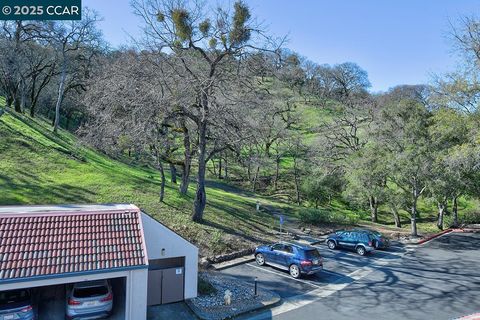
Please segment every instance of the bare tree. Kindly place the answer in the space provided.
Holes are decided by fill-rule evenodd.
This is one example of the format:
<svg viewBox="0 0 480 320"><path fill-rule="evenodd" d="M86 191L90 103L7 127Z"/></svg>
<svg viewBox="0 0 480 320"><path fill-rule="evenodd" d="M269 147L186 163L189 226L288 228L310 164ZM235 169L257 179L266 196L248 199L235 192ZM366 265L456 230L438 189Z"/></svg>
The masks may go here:
<svg viewBox="0 0 480 320"><path fill-rule="evenodd" d="M182 114L195 122L197 127L197 155L198 165L197 188L192 217L194 221L201 222L206 204L205 182L206 164L215 154L228 148L227 137L238 137L235 126L237 113L233 107L239 106L238 96L229 94L228 90L235 86L240 90L252 90L241 67L241 62L248 53L267 49L266 43L269 39L261 28L253 21L248 7L241 1L235 3L232 11L220 8L206 13L204 3L197 1L190 2L184 1L166 0L161 2L153 0L134 0L132 3L135 11L145 22L144 32L149 45L172 52L178 63L172 65L174 71L195 90L194 102L190 105L179 105ZM208 146L210 127L215 124L221 134Z"/></svg>
<svg viewBox="0 0 480 320"><path fill-rule="evenodd" d="M50 43L55 49L60 70L60 76L58 86L58 94L55 107L55 116L53 129L56 133L60 122L60 110L65 92L71 89L75 89L84 90L85 86L84 80L88 75L88 70L93 58L98 52L102 45L102 41L101 34L95 24L100 20L95 12L85 9L83 12L82 20L76 21L71 21L47 25L48 33L46 37Z"/></svg>

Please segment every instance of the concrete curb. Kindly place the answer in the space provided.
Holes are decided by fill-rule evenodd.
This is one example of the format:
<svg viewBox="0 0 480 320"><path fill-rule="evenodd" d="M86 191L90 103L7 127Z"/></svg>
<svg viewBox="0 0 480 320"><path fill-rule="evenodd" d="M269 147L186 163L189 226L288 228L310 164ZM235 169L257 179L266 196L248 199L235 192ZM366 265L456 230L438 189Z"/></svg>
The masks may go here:
<svg viewBox="0 0 480 320"><path fill-rule="evenodd" d="M227 261L210 265L217 271L236 266L244 263L253 261L255 260L252 254L251 255L245 256L234 259Z"/></svg>
<svg viewBox="0 0 480 320"><path fill-rule="evenodd" d="M419 245L423 244L427 242L443 235L454 231L454 229L447 229L441 232L427 237L421 240L416 243L412 243L418 245Z"/></svg>
<svg viewBox="0 0 480 320"><path fill-rule="evenodd" d="M214 313L210 313L201 309L196 307L190 300L185 301L186 304L191 310L199 319L206 320L232 319L237 317L243 315L250 313L254 311L258 311L276 306L281 302L281 297L277 294L273 298L267 301L261 301L260 304L262 305L255 305L251 307L241 310L238 312L230 314L227 316L222 316Z"/></svg>

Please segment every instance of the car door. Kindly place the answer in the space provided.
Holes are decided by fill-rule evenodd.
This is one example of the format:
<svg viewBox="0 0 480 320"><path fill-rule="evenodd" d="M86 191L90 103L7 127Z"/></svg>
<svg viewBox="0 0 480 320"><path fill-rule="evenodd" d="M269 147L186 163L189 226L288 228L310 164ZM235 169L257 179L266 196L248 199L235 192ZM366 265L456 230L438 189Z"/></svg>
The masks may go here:
<svg viewBox="0 0 480 320"><path fill-rule="evenodd" d="M290 245L284 245L282 249L277 256L278 261L277 263L282 266L286 268L288 268L292 259L294 252L293 247Z"/></svg>
<svg viewBox="0 0 480 320"><path fill-rule="evenodd" d="M280 264L282 254L284 249L284 245L282 244L275 244L272 246L272 250L268 253L267 258L267 263L276 264Z"/></svg>
<svg viewBox="0 0 480 320"><path fill-rule="evenodd" d="M348 246L350 249L354 249L356 246L359 240L359 234L356 232L351 232L349 236L348 242Z"/></svg>
<svg viewBox="0 0 480 320"><path fill-rule="evenodd" d="M348 241L349 241L350 232L343 232L339 234L338 239L337 241L339 246L344 247L349 247Z"/></svg>

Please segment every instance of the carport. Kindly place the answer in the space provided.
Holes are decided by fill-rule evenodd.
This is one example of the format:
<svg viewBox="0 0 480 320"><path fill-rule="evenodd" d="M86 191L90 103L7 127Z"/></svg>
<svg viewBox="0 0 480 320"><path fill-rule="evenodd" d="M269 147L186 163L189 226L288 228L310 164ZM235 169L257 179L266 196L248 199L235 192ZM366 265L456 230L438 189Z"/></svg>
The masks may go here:
<svg viewBox="0 0 480 320"><path fill-rule="evenodd" d="M52 207L40 206L0 207L0 291L24 288L31 288L33 301L41 304L40 313L47 303L55 310L65 310L65 292L70 284L85 281L104 279L110 279L114 290L114 319L146 319L148 260L142 224L141 212L137 207L129 205L106 205L104 206L56 206Z"/></svg>

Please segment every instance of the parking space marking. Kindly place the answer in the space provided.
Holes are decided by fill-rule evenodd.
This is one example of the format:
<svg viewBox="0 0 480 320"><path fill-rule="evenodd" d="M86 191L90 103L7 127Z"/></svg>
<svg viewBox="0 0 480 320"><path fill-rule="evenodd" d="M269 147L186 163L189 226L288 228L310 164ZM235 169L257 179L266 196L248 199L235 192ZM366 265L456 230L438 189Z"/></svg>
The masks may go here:
<svg viewBox="0 0 480 320"><path fill-rule="evenodd" d="M273 274L284 277L288 279L297 281L314 287L320 288L324 287L304 280L298 279L296 279L288 275L280 273L281 272L276 272L272 270L258 266L253 264L247 263L246 265L250 266Z"/></svg>
<svg viewBox="0 0 480 320"><path fill-rule="evenodd" d="M380 267L382 267L392 262L392 259L384 258L380 258L373 261L372 265L368 265L354 271L345 276L350 278L350 281L339 283L339 281L344 281L344 276L331 283L314 290L307 293L283 299L283 303L279 306L271 309L270 310L248 318L257 320L269 318L270 319L274 316L279 315L304 306L329 296L345 288L355 281L357 281L365 277ZM407 250L407 251L397 255L401 257L413 250Z"/></svg>
<svg viewBox="0 0 480 320"><path fill-rule="evenodd" d="M324 269L320 272L323 273L325 273L336 276L337 277L341 277L339 278L346 277L345 275L338 273L334 272Z"/></svg>

